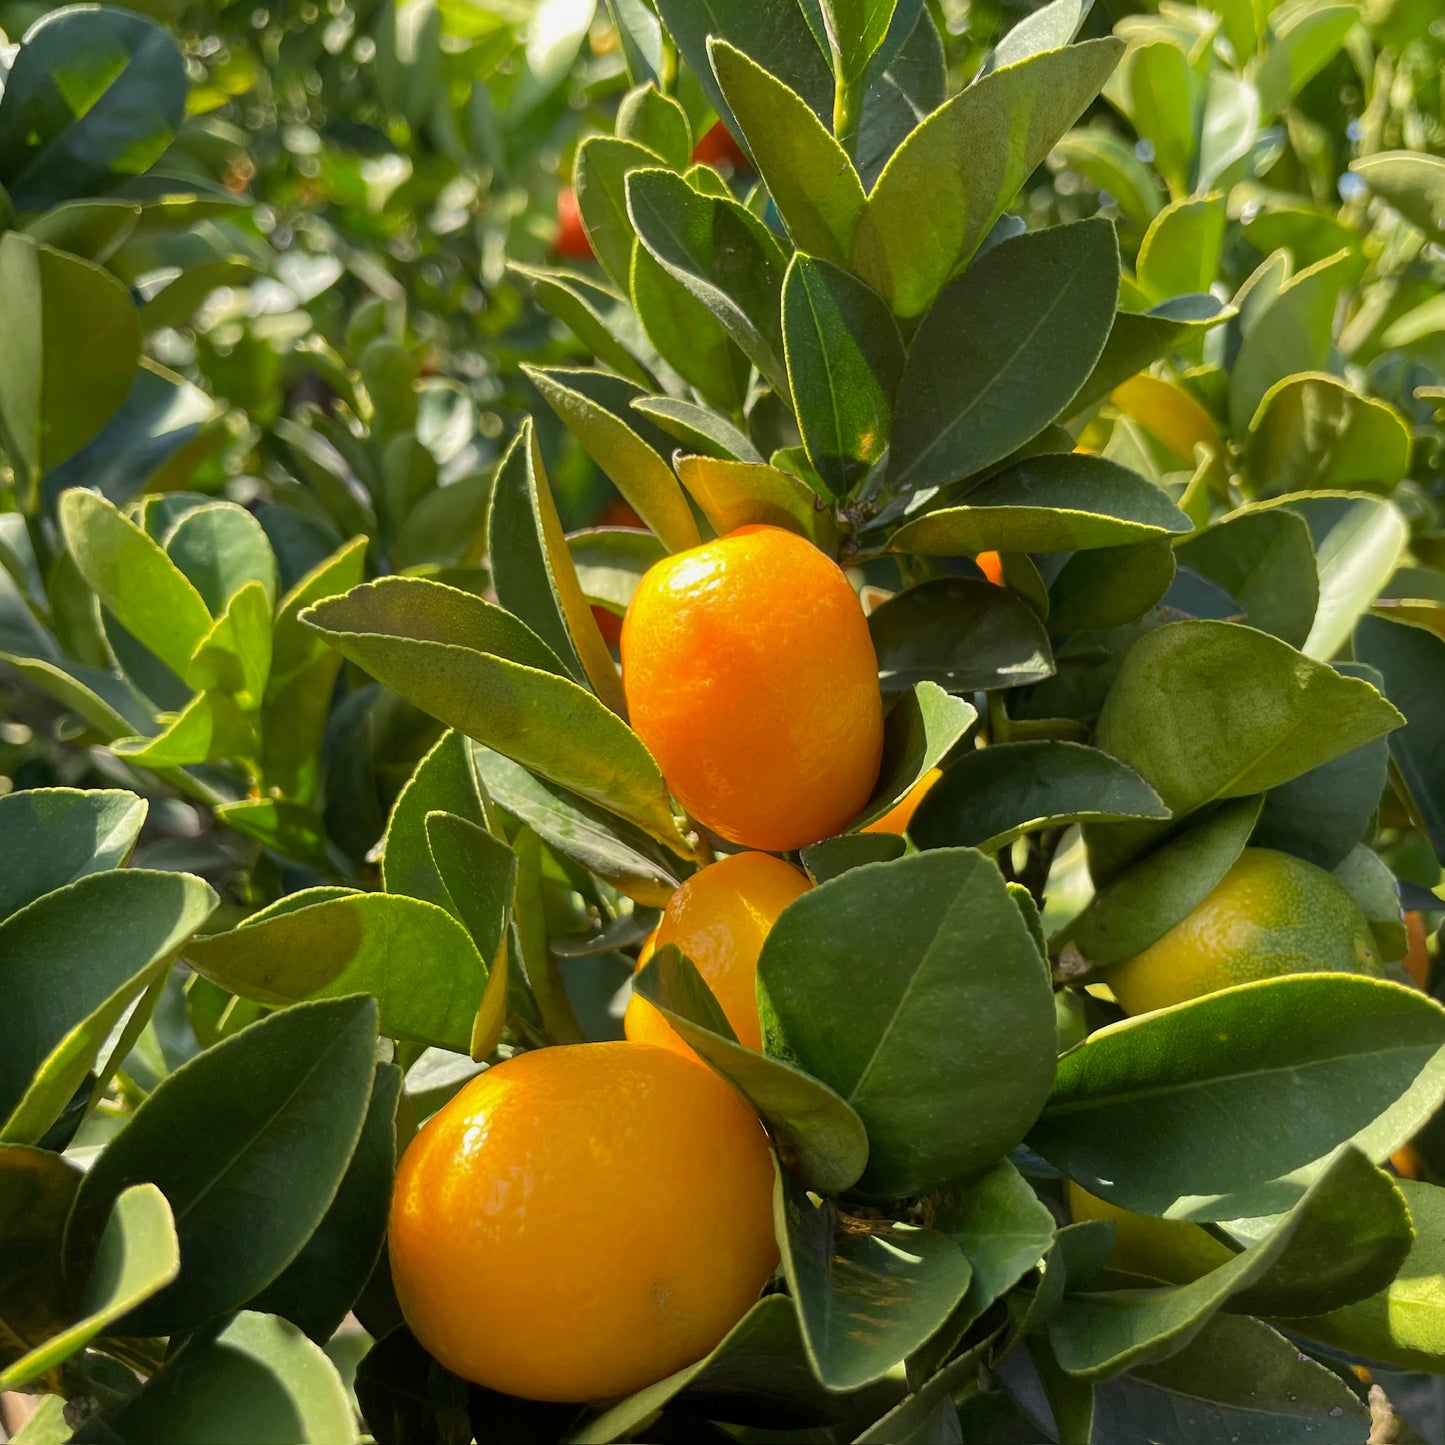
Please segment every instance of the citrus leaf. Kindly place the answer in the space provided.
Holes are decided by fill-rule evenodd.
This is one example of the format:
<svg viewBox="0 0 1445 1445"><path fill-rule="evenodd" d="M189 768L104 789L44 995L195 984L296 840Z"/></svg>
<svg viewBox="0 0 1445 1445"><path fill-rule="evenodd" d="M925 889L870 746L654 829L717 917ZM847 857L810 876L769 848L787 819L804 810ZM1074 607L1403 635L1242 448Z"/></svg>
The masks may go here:
<svg viewBox="0 0 1445 1445"><path fill-rule="evenodd" d="M705 456L677 456L675 466L679 479L720 537L742 526L768 525L799 533L831 555L836 546L836 526L831 509L822 506L815 495L798 478L777 468L761 464L721 460Z"/></svg>
<svg viewBox="0 0 1445 1445"><path fill-rule="evenodd" d="M879 777L871 801L848 828L855 834L900 804L972 726L978 717L974 706L947 693L934 682L917 682L896 701L885 716L883 751Z"/></svg>
<svg viewBox="0 0 1445 1445"><path fill-rule="evenodd" d="M1398 211L1412 224L1432 237L1445 230L1445 159L1412 151L1386 151L1352 161L1349 169L1364 179L1374 193Z"/></svg>

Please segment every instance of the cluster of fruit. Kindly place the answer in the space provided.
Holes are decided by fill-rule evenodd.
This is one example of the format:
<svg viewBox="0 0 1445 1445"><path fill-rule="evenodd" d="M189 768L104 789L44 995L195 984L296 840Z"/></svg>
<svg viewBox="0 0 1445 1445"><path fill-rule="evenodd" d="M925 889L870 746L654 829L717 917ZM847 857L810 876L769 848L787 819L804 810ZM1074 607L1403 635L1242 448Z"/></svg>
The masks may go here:
<svg viewBox="0 0 1445 1445"><path fill-rule="evenodd" d="M530 1399L587 1402L641 1389L704 1356L748 1310L777 1268L770 1141L749 1104L698 1058L653 1005L634 995L625 1014L627 1042L583 1044L525 1052L485 1071L426 1124L401 1160L391 1215L390 1252L397 1292L411 1329L437 1359L467 1380ZM880 772L884 712L873 645L859 596L841 568L803 538L779 528L752 525L658 563L643 577L621 628L622 677L631 723L660 764L671 792L696 823L740 850L705 866L675 891L637 964L670 943L695 964L741 1045L763 1048L755 974L764 939L784 908L812 886L802 872L778 856L844 831L869 802ZM1118 1002L1133 1014L1242 982L1304 969L1380 972L1368 926L1347 891L1324 871L1281 853L1250 848L1184 922L1108 976ZM902 833L935 772L871 828Z"/></svg>

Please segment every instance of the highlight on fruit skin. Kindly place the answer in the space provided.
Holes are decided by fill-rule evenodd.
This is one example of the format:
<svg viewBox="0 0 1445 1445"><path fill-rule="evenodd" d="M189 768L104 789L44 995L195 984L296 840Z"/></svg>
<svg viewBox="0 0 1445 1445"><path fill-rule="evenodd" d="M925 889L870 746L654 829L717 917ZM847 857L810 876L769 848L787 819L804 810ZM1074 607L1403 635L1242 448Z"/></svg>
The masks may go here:
<svg viewBox="0 0 1445 1445"><path fill-rule="evenodd" d="M695 819L725 840L753 849L782 853L840 832L865 806L877 781L882 752L883 712L874 648L859 598L839 566L804 538L781 528L757 524L661 560L642 577L625 617L621 644L622 678L631 724L658 761L671 792Z"/></svg>
<svg viewBox="0 0 1445 1445"><path fill-rule="evenodd" d="M757 962L769 931L787 905L811 887L806 876L789 864L766 853L746 852L729 856L698 871L671 895L660 923L639 952L637 968L640 972L657 948L672 943L695 965L717 1000L740 1043L756 1051L763 1047L756 995ZM629 1040L655 1044L697 1061L697 1056L655 1006L635 993L626 1008L623 1027Z"/></svg>
<svg viewBox="0 0 1445 1445"><path fill-rule="evenodd" d="M1326 871L1288 854L1265 848L1246 848L1211 893L1190 914L1139 954L1106 970L1103 977L1122 1008L1131 1015L1152 1011L1246 982L1304 972L1350 972L1379 976L1383 970L1369 926L1350 893Z"/></svg>
<svg viewBox="0 0 1445 1445"><path fill-rule="evenodd" d="M881 817L866 825L861 831L865 833L888 833L906 835L912 818L923 798L942 775L942 770L935 767L928 771L897 804Z"/></svg>
<svg viewBox="0 0 1445 1445"><path fill-rule="evenodd" d="M390 1218L390 1260L398 1301L416 1339L446 1368L476 1383L526 1399L580 1403L622 1397L704 1357L753 1304L778 1263L772 1216L774 1169L767 1135L744 1098L710 1070L653 1045L611 1042L550 1047L517 1055L476 1077L422 1127L398 1166Z"/></svg>

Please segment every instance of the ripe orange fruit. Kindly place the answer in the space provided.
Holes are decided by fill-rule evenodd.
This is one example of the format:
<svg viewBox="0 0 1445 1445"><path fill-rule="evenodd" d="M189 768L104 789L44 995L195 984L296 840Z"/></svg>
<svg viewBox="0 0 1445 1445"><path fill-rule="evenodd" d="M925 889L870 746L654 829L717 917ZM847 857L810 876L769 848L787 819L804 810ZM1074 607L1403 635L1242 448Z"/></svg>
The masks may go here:
<svg viewBox="0 0 1445 1445"><path fill-rule="evenodd" d="M584 262L595 260L593 249L583 223L575 190L569 185L559 189L557 200L557 235L553 245L554 252L557 256Z"/></svg>
<svg viewBox="0 0 1445 1445"><path fill-rule="evenodd" d="M1104 977L1124 1011L1132 1015L1158 1009L1237 984L1301 972L1354 972L1377 975L1382 971L1370 929L1352 896L1334 877L1308 862L1271 849L1247 848L1212 892L1189 915L1141 953L1107 970Z"/></svg>
<svg viewBox="0 0 1445 1445"><path fill-rule="evenodd" d="M975 556L975 561L987 580L996 585L1003 585L1003 563L1000 554L996 551L985 551Z"/></svg>
<svg viewBox="0 0 1445 1445"><path fill-rule="evenodd" d="M922 777L902 800L880 818L864 827L861 831L865 833L883 833L906 834L912 818L923 797L942 775L941 769L932 768Z"/></svg>
<svg viewBox="0 0 1445 1445"><path fill-rule="evenodd" d="M877 781L884 725L876 657L860 601L842 570L806 539L778 527L748 526L656 563L642 578L624 620L621 650L623 685L633 726L656 758L673 794L695 818L721 836L746 847L778 852L803 846L838 832L863 808Z"/></svg>
<svg viewBox="0 0 1445 1445"><path fill-rule="evenodd" d="M671 894L658 927L640 951L637 967L640 971L657 947L673 943L693 962L718 1001L740 1043L756 1051L763 1047L756 996L756 965L766 936L783 909L812 885L798 869L768 854L748 852L733 855L701 869ZM697 1056L654 1005L636 994L629 1001L623 1021L627 1039L666 1047L695 1060Z"/></svg>
<svg viewBox="0 0 1445 1445"><path fill-rule="evenodd" d="M529 1399L580 1402L629 1394L706 1355L751 1306L778 1262L772 1219L773 1170L767 1136L747 1102L718 1076L659 1048L612 1042L547 1048L518 1055L483 1072L434 1115L411 1143L399 1165L390 1217L390 1259L398 1299L413 1334L446 1368L479 1384Z"/></svg>
<svg viewBox="0 0 1445 1445"><path fill-rule="evenodd" d="M724 162L736 171L751 170L750 160L722 121L718 119L696 143L692 157L693 163L716 166L720 162Z"/></svg>

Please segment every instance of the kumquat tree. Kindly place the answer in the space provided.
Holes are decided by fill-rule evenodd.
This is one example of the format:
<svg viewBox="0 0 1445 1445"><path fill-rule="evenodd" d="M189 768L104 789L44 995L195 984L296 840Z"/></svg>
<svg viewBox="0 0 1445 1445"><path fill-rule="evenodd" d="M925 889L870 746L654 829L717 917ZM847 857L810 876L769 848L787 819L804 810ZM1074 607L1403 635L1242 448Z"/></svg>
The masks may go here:
<svg viewBox="0 0 1445 1445"><path fill-rule="evenodd" d="M1429 0L523 0L137 0L137 7L0 0L0 1438L21 1445L726 1445L1445 1445L1445 25Z"/></svg>

